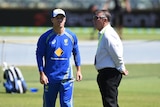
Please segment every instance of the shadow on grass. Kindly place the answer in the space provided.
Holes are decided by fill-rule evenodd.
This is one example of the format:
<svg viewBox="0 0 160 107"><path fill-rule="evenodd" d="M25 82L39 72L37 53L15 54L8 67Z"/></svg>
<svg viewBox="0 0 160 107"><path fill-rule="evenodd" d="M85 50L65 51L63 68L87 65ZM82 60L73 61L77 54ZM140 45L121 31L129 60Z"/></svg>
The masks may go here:
<svg viewBox="0 0 160 107"><path fill-rule="evenodd" d="M0 94L10 94L12 93L7 93L4 91L0 91Z"/></svg>

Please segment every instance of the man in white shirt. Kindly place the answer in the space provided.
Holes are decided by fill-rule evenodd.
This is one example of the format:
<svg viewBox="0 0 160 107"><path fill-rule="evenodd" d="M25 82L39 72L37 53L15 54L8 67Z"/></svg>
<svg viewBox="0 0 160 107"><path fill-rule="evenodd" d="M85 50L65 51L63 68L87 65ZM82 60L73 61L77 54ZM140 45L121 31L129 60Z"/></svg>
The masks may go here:
<svg viewBox="0 0 160 107"><path fill-rule="evenodd" d="M123 59L123 48L122 43L118 35L115 30L111 27L110 23L111 17L110 13L106 10L100 10L95 12L95 16L93 17L93 21L96 28L99 32L99 40L96 54L95 59L95 68L97 69L98 73L97 77L97 81L101 94L103 103L103 107L119 107L118 104L117 98L118 94L118 87L121 81L122 77L122 75L128 75L128 72L125 67Z"/></svg>

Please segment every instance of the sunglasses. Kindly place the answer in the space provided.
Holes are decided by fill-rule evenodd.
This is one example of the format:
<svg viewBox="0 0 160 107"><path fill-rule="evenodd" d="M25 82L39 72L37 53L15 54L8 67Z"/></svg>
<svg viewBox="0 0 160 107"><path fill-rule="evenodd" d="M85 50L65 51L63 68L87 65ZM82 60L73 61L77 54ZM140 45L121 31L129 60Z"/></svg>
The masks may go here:
<svg viewBox="0 0 160 107"><path fill-rule="evenodd" d="M93 20L103 19L107 17L103 16L95 16L97 15L93 16Z"/></svg>

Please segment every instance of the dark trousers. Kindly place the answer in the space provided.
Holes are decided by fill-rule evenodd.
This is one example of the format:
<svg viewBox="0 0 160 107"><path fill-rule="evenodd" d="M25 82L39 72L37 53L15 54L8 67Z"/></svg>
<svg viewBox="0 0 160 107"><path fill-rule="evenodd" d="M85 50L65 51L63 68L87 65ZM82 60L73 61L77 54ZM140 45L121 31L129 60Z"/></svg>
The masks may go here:
<svg viewBox="0 0 160 107"><path fill-rule="evenodd" d="M122 75L117 69L113 68L103 68L105 69L98 70L97 81L100 91L102 98L103 103L103 107L119 107L118 104L118 87L122 78Z"/></svg>

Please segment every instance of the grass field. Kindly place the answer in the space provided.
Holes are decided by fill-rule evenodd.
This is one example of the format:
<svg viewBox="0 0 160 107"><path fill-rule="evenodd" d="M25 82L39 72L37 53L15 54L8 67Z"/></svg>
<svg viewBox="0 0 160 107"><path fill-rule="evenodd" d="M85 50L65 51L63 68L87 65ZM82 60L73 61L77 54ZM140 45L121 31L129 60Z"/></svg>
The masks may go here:
<svg viewBox="0 0 160 107"><path fill-rule="evenodd" d="M129 71L129 75L128 76L123 78L119 88L119 103L120 107L159 107L160 103L160 64L127 64L126 66ZM3 73L0 69L0 107L42 107L42 91L43 91L42 87L43 87L39 82L39 75L36 67L34 66L19 66L27 83L28 89L27 93L23 94L6 94L3 85ZM97 73L93 65L82 65L83 79L83 81L79 82L75 82L74 95L74 107L102 107L101 97L99 91L96 81L96 77ZM126 40L137 40L141 39L146 40L160 40L160 29L155 29L149 28L151 29L135 28L124 28L123 33L123 38ZM31 27L0 27L0 37L3 36L38 36L48 29L49 28L39 27L35 27L37 28ZM80 40L89 40L90 38L90 33L92 32L92 28L69 28L75 32ZM29 89L33 87L40 89L37 93L31 93ZM59 104L57 100L57 106L55 107L59 107ZM96 40L97 39L96 34L94 36Z"/></svg>
<svg viewBox="0 0 160 107"><path fill-rule="evenodd" d="M141 39L146 40L160 40L160 29L158 28L124 28L123 31L123 39L126 40L137 40ZM48 29L51 27L0 27L0 36L32 36L30 37L35 36L39 36L43 33ZM97 39L97 31L91 36L91 33L93 32L93 28L91 27L69 27L69 29L71 29L75 34L76 32L77 37L81 40L90 40L90 39L92 36L96 41Z"/></svg>
<svg viewBox="0 0 160 107"><path fill-rule="evenodd" d="M126 66L129 71L129 75L128 76L123 78L119 88L119 103L120 107L159 107L160 103L159 101L160 97L160 68L159 64L127 64ZM0 79L1 80L0 87L0 107L42 107L42 86L39 82L39 75L36 67L34 66L19 66L22 72L27 83L28 89L27 93L23 94L6 94L4 88L2 84L3 81L2 76L2 70L0 73L1 78ZM83 79L83 81L79 82L75 82L74 95L74 106L77 107L102 107L101 99L99 91L97 85L96 81L96 77L97 73L93 65L82 65ZM28 90L32 87L34 87L39 89L40 90L36 93L32 93ZM58 102L56 107L60 107Z"/></svg>

